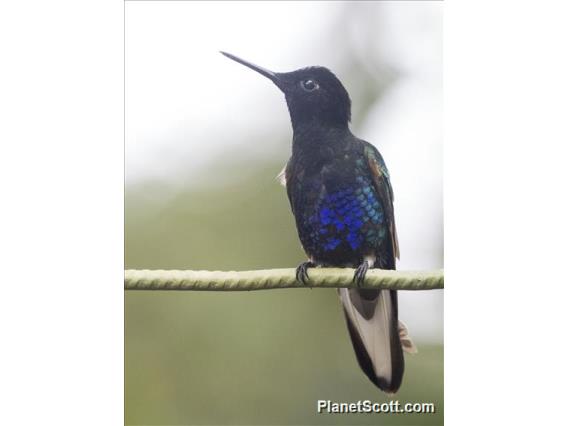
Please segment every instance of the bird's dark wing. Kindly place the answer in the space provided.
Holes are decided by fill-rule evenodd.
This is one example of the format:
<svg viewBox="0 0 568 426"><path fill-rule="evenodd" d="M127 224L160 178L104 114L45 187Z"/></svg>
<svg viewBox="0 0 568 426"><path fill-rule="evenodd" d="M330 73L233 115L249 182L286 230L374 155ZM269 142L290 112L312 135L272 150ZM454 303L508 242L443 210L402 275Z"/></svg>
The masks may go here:
<svg viewBox="0 0 568 426"><path fill-rule="evenodd" d="M399 259L400 257L398 241L395 222L393 202L394 198L388 170L382 157L378 150L372 144L363 141L364 147L364 155L368 163L373 181L374 187L382 201L387 225L388 225L390 242L391 243L393 256Z"/></svg>
<svg viewBox="0 0 568 426"><path fill-rule="evenodd" d="M360 367L374 384L384 391L390 393L395 393L401 385L404 369L403 346L399 335L400 329L398 318L398 303L396 290L350 289L340 289L339 292L348 326L349 332ZM379 267L387 269L395 269L395 259L399 254L393 207L393 193L389 178L388 171L382 157L376 148L367 142L362 141L363 155L377 195L382 204L387 230L387 248L388 254Z"/></svg>

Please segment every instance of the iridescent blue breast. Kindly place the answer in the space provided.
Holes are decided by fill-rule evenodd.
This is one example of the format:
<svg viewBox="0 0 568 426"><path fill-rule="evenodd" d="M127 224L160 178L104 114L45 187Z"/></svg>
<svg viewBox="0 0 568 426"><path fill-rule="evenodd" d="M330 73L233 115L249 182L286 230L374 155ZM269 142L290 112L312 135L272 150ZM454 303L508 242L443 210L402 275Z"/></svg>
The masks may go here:
<svg viewBox="0 0 568 426"><path fill-rule="evenodd" d="M357 251L365 247L377 247L386 234L386 227L384 223L384 211L370 180L359 176L355 185L341 188L332 192L321 192L318 201L307 218L307 227L308 245L314 252L330 252L338 249Z"/></svg>

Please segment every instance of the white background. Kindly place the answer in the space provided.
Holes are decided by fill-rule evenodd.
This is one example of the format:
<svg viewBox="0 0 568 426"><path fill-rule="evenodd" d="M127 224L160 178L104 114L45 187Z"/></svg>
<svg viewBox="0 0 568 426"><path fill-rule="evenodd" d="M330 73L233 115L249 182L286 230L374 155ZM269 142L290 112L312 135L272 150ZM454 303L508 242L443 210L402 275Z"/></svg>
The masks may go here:
<svg viewBox="0 0 568 426"><path fill-rule="evenodd" d="M114 1L79 6L79 2L7 2L0 14L0 133L0 176L2 199L0 230L1 287L0 424L122 424L122 356L123 78L123 5ZM566 294L566 205L567 81L565 8L561 2L449 2L445 7L445 178L445 273L446 421L452 425L496 423L531 424L562 424L564 419ZM494 390L499 390L500 400L494 400Z"/></svg>

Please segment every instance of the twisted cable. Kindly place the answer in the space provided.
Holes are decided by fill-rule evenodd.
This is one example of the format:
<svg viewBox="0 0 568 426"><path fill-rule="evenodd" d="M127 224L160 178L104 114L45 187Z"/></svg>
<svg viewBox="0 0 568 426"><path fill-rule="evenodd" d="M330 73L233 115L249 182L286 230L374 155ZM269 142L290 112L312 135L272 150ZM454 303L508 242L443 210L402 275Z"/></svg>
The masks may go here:
<svg viewBox="0 0 568 426"><path fill-rule="evenodd" d="M310 268L307 286L296 280L295 269L278 269L243 271L203 271L181 270L126 270L124 280L124 290L182 290L205 291L243 291L287 288L358 288L353 281L354 269L348 268ZM444 277L443 270L425 271L399 271L371 269L367 272L365 281L361 288L404 290L421 290L442 289L444 285Z"/></svg>

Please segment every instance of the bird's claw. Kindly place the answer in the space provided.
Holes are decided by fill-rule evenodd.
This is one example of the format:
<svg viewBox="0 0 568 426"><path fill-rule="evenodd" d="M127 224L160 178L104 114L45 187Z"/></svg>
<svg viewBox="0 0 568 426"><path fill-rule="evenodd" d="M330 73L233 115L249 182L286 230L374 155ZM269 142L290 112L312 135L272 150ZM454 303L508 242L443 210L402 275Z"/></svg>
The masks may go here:
<svg viewBox="0 0 568 426"><path fill-rule="evenodd" d="M315 265L312 261L307 261L302 263L296 268L296 277L297 281L298 281L304 285L307 285L307 282L309 278L308 273L308 268L316 266Z"/></svg>
<svg viewBox="0 0 568 426"><path fill-rule="evenodd" d="M354 274L353 280L359 288L364 282L365 278L367 272L369 268L369 262L365 261L359 265Z"/></svg>

